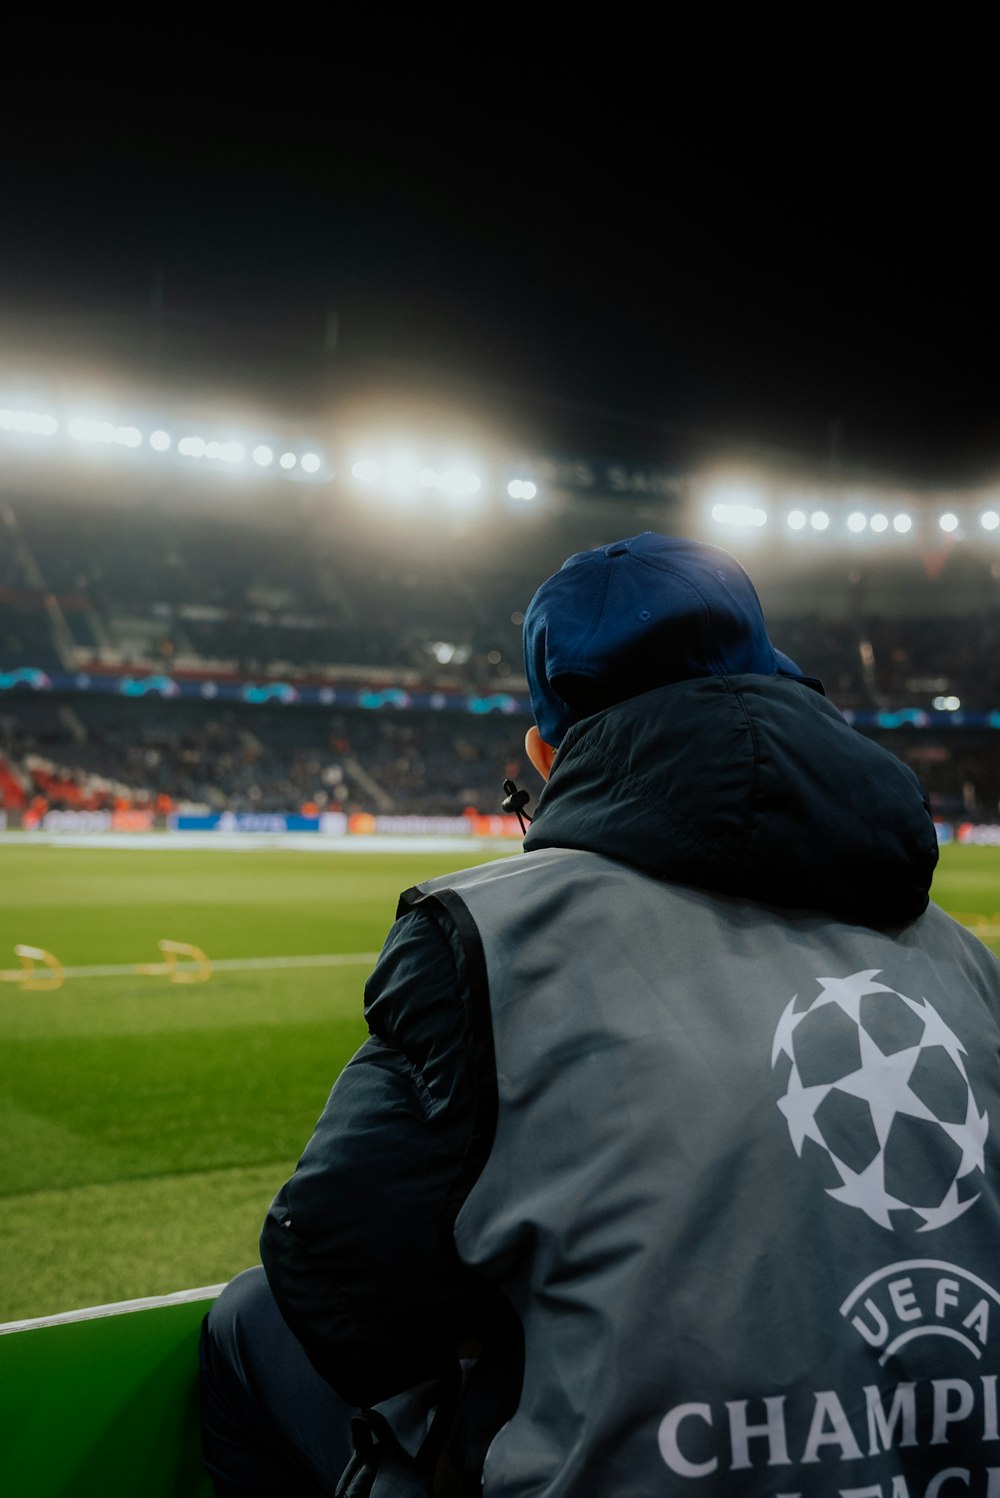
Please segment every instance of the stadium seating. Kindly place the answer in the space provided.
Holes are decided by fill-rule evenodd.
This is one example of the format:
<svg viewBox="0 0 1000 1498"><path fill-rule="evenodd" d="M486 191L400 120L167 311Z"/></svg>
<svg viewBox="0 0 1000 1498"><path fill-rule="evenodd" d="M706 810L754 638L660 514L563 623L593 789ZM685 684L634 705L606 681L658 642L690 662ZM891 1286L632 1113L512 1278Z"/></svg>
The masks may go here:
<svg viewBox="0 0 1000 1498"><path fill-rule="evenodd" d="M0 805L17 815L25 794L42 794L53 807L153 804L158 799L216 810L294 811L302 805L437 815L494 810L501 778L523 769L523 721L422 713L254 709L209 702L34 694L13 680L22 668L62 674L63 682L161 674L197 683L270 682L460 694L524 693L520 652L520 614L539 576L570 552L651 522L646 513L592 516L561 511L536 522L528 549L510 531L454 526L446 535L411 518L339 513L298 494L278 508L243 492L226 500L160 495L94 497L78 506L70 494L7 498L15 539L0 557L0 751ZM989 555L969 552L927 586L916 560L867 577L867 593L842 558L798 582L789 563L768 578L765 595L772 632L780 647L823 681L841 709L872 714L928 708L942 694L979 713L1000 709L1000 609ZM961 730L886 733L864 726L919 769L941 814L997 815L1000 783L991 733Z"/></svg>
<svg viewBox="0 0 1000 1498"><path fill-rule="evenodd" d="M344 549L308 517L241 511L238 525L228 513L89 507L84 514L12 502L22 548L0 579L0 638L4 643L2 666L51 664L58 654L45 605L46 597L58 600L77 665L102 654L127 662L214 659L251 674L274 662L326 671L346 664L419 671L429 680L438 680L449 663L434 656L435 643L459 644L463 664L470 660L484 681L494 681L519 668L519 639L510 614L525 603L530 587L519 569L470 568L447 548L404 567L379 555L378 548Z"/></svg>
<svg viewBox="0 0 1000 1498"><path fill-rule="evenodd" d="M391 711L350 713L220 706L203 703L79 696L71 704L37 694L8 698L0 722L0 753L52 807L110 808L117 797L141 805L166 795L173 804L216 810L291 811L306 803L348 811L381 811L456 816L470 805L485 813L497 810L503 778L524 774L523 736L526 724L520 719ZM0 770L0 796L9 808L19 804L3 790L15 777Z"/></svg>

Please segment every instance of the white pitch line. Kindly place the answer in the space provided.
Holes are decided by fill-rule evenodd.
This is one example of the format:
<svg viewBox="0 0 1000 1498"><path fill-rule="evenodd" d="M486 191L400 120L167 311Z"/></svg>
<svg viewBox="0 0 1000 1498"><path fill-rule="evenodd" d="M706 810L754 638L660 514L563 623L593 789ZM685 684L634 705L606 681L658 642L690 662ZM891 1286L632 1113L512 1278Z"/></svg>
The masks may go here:
<svg viewBox="0 0 1000 1498"><path fill-rule="evenodd" d="M260 971L316 968L374 964L379 955L376 951L359 953L312 954L209 960L212 972ZM178 973L198 972L203 970L200 964L192 962L179 962L169 971L164 963L162 972L140 972L140 967L161 965L157 964L135 964L68 966L61 968L62 977L79 979L133 976L168 977L170 971ZM44 979L48 970L39 967L33 974L23 969L0 971L0 982L17 983L30 976ZM1000 938L1000 924L968 926L978 937L988 939Z"/></svg>
<svg viewBox="0 0 1000 1498"><path fill-rule="evenodd" d="M348 966L374 963L378 957L378 952L356 953L318 954L210 960L212 972L251 971ZM96 978L130 976L169 976L165 966L163 971L152 974L140 973L138 964L119 965L95 965L61 968L64 978ZM29 976L23 969L0 972L0 981L15 982ZM201 970L201 964L190 962L178 962L172 972L195 972ZM32 976L44 979L48 970L39 967Z"/></svg>
<svg viewBox="0 0 1000 1498"><path fill-rule="evenodd" d="M241 958L210 960L213 971L232 971L287 968L336 966L375 962L379 956L378 952L345 954L341 953L277 957ZM178 964L178 967L185 966L197 967L197 964Z"/></svg>
<svg viewBox="0 0 1000 1498"><path fill-rule="evenodd" d="M44 846L77 849L168 852L181 851L229 852L292 851L316 854L445 853L473 854L490 851L497 855L521 852L520 842L514 837L476 837L471 835L389 834L331 836L318 833L219 833L215 832L97 833L0 832L0 849Z"/></svg>

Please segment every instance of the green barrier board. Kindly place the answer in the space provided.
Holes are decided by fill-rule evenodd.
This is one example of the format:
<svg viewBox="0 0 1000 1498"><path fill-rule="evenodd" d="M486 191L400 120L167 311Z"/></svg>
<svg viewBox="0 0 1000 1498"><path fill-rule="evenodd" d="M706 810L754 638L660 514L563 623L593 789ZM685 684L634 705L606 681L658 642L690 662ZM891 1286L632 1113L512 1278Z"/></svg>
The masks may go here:
<svg viewBox="0 0 1000 1498"><path fill-rule="evenodd" d="M15 1498L173 1498L211 1498L211 1486L201 1466L197 1385L199 1328L212 1300L208 1298L20 1330L0 1336L0 1493Z"/></svg>

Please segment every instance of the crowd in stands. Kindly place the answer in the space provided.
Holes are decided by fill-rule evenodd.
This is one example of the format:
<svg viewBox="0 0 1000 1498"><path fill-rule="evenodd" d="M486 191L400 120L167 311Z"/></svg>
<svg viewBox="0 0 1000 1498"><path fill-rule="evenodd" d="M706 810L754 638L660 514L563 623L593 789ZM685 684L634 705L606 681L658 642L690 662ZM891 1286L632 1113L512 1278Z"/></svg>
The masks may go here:
<svg viewBox="0 0 1000 1498"><path fill-rule="evenodd" d="M483 814L498 810L503 779L510 777L538 786L522 751L526 718L496 714L480 717L458 713L382 710L333 713L309 709L221 707L211 704L93 697L65 699L19 695L5 699L0 714L0 807L19 814L24 808L109 810L147 808L161 816L172 810L286 812L336 810L455 817L470 807ZM914 767L929 790L934 812L944 818L998 819L1000 812L1000 764L995 731L966 729L918 730L865 730Z"/></svg>
<svg viewBox="0 0 1000 1498"><path fill-rule="evenodd" d="M523 720L497 715L481 718L456 713L380 712L333 713L303 710L222 709L196 703L124 702L98 697L63 701L21 697L4 702L0 725L0 781L0 803L18 809L40 795L52 809L110 809L145 805L161 813L173 808L289 812L303 808L456 816L469 807L485 813L497 810L504 777L524 775ZM13 777L20 786L20 796L8 784Z"/></svg>
<svg viewBox="0 0 1000 1498"><path fill-rule="evenodd" d="M297 496L280 510L243 505L237 522L224 501L181 509L170 502L43 504L5 498L0 518L0 677L27 666L55 673L111 672L405 687L458 693L524 692L520 654L521 611L546 566L603 538L555 519L533 549L519 546L503 530L495 537L381 521L378 529L346 524ZM179 806L288 812L304 805L452 815L466 806L493 811L504 775L523 773L523 721L455 713L223 707L217 703L7 691L0 695L0 805L13 810L38 798L52 807ZM807 612L768 606L775 644L825 682L829 696L845 710L929 708L936 696L957 697L967 712L1000 709L1000 599L984 571L984 585L972 599L953 586L950 608L888 612L863 606ZM889 748L915 762L943 812L997 814L1000 794L992 736L928 731L884 736Z"/></svg>

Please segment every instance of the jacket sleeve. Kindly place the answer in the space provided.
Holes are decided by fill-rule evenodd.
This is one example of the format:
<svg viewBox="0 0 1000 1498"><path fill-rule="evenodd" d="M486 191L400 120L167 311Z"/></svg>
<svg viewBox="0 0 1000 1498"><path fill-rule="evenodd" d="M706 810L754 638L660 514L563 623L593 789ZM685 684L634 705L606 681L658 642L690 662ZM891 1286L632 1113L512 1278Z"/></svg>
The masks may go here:
<svg viewBox="0 0 1000 1498"><path fill-rule="evenodd" d="M485 1289L458 1261L451 1234L455 1187L472 1137L474 1104L469 1052L468 997L461 946L448 924L422 910L405 913L393 926L365 992L370 1036L337 1081L296 1171L272 1203L261 1236L261 1257L279 1308L322 1376L352 1405L368 1406L454 1367L456 1341L478 1334Z"/></svg>

